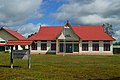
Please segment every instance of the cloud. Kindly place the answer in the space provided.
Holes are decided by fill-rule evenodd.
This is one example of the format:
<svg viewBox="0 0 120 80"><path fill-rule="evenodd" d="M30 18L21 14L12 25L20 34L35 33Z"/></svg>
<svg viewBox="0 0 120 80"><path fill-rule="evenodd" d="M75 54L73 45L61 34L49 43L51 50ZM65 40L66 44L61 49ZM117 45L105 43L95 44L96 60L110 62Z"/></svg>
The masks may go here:
<svg viewBox="0 0 120 80"><path fill-rule="evenodd" d="M70 19L72 24L87 25L102 25L104 23L109 23L113 25L113 29L115 32L114 38L117 38L115 39L120 40L120 0L69 0L69 1L58 8L56 13L51 14L52 16L58 20L62 21L67 20L69 20Z"/></svg>
<svg viewBox="0 0 120 80"><path fill-rule="evenodd" d="M20 24L24 22L26 22L24 21L31 18L35 18L43 16L42 15L42 14L39 10L40 6L42 2L42 0L11 0L13 1L9 0L0 0L0 25L11 25Z"/></svg>
<svg viewBox="0 0 120 80"><path fill-rule="evenodd" d="M37 33L40 27L40 25L43 26L47 25L45 24L37 23L39 24L27 23L29 24L25 24L19 27L17 31L27 38L29 36L27 35L34 34L36 31Z"/></svg>
<svg viewBox="0 0 120 80"><path fill-rule="evenodd" d="M116 24L120 23L120 8L119 4L120 6L120 1L118 0L73 0L75 1L71 0L68 3L64 4L60 7L58 8L57 12L52 14L52 16L59 20L63 20L70 19L72 18L74 23L85 24L92 24L90 25L99 24L105 23L107 22L112 24Z"/></svg>

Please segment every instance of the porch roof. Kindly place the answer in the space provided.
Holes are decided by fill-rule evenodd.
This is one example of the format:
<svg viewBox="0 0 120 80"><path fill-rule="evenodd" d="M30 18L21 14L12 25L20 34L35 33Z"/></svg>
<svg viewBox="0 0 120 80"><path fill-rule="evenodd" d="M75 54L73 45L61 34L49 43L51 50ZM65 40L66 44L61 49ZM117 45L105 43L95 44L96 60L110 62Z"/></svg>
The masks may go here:
<svg viewBox="0 0 120 80"><path fill-rule="evenodd" d="M5 46L5 44L0 44L0 46Z"/></svg>
<svg viewBox="0 0 120 80"><path fill-rule="evenodd" d="M5 44L9 46L16 45L25 45L23 46L27 45L31 45L33 41L31 40L10 40Z"/></svg>

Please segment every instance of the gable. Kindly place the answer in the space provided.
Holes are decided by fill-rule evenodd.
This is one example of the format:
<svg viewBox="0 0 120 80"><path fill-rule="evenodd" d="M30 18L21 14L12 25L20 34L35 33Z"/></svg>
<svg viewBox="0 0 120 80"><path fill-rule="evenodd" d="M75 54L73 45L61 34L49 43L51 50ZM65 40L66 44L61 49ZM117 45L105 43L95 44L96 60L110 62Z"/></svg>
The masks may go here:
<svg viewBox="0 0 120 80"><path fill-rule="evenodd" d="M26 39L26 38L16 31L5 28L1 28L1 30L5 30L7 32L11 35L20 40L22 40Z"/></svg>
<svg viewBox="0 0 120 80"><path fill-rule="evenodd" d="M1 37L0 37L0 41L6 41Z"/></svg>
<svg viewBox="0 0 120 80"><path fill-rule="evenodd" d="M79 40L79 37L75 34L71 28L64 28L58 38L59 39L72 40Z"/></svg>
<svg viewBox="0 0 120 80"><path fill-rule="evenodd" d="M18 40L18 39L4 30L0 30L0 37L4 40L6 41L11 40Z"/></svg>
<svg viewBox="0 0 120 80"><path fill-rule="evenodd" d="M32 40L55 40L56 38L60 33L63 29L63 27L61 26L43 26L45 27L41 27L38 33L34 35L27 39Z"/></svg>

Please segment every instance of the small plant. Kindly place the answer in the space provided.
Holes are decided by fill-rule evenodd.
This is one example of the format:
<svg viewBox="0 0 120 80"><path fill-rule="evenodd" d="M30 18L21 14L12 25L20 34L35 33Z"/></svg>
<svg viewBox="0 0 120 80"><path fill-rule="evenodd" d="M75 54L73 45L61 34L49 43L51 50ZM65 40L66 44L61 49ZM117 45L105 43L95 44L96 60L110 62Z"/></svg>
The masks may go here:
<svg viewBox="0 0 120 80"><path fill-rule="evenodd" d="M4 53L10 53L10 51L4 51Z"/></svg>

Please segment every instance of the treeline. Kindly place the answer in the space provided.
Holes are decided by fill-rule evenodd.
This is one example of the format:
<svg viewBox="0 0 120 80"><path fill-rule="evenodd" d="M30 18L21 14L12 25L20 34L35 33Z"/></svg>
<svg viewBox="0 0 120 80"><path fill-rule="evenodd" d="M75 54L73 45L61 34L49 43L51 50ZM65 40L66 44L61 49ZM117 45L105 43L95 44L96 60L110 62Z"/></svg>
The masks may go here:
<svg viewBox="0 0 120 80"><path fill-rule="evenodd" d="M116 42L112 45L120 45L120 42Z"/></svg>

